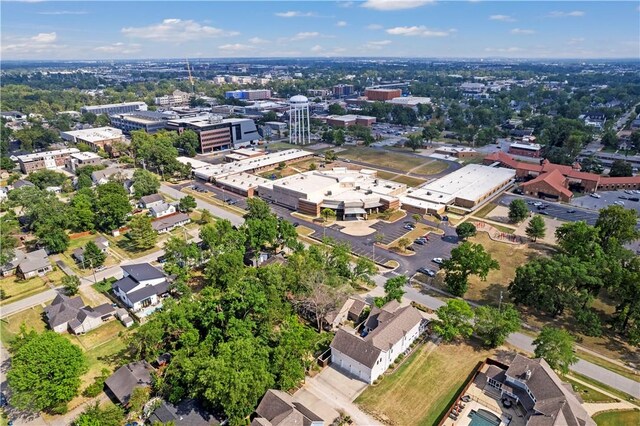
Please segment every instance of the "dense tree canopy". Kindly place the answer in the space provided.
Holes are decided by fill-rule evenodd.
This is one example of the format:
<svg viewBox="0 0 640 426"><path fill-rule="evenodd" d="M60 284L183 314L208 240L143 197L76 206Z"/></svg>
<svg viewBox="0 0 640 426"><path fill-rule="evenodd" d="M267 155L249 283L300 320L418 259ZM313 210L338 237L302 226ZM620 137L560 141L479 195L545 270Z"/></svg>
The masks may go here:
<svg viewBox="0 0 640 426"><path fill-rule="evenodd" d="M499 269L500 265L486 252L481 244L476 244L468 242L464 242L451 251L451 257L444 261L443 268L445 272L445 283L449 291L456 296L462 296L466 293L468 286L468 279L469 275L478 275L483 281L491 269Z"/></svg>
<svg viewBox="0 0 640 426"><path fill-rule="evenodd" d="M575 339L567 331L549 326L544 326L538 336L533 342L535 349L534 353L536 358L544 358L551 367L562 372L563 374L567 374L571 365L577 362L578 359L574 352Z"/></svg>
<svg viewBox="0 0 640 426"><path fill-rule="evenodd" d="M438 319L433 322L433 331L442 337L442 339L448 342L452 341L458 338L467 338L472 335L473 329L472 321L474 316L473 310L468 303L460 299L449 299L446 304L437 309L436 314Z"/></svg>

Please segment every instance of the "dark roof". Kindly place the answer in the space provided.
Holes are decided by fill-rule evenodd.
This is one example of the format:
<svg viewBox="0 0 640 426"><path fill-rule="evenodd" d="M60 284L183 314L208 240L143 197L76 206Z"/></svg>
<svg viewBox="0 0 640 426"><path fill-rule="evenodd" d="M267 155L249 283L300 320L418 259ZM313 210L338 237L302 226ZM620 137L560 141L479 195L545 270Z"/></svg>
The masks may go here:
<svg viewBox="0 0 640 426"><path fill-rule="evenodd" d="M302 404L293 400L290 395L282 391L270 389L266 392L256 410L257 417L252 421L251 425L294 426L307 426L314 422L321 422L324 420Z"/></svg>
<svg viewBox="0 0 640 426"><path fill-rule="evenodd" d="M164 200L163 196L157 193L149 195L145 196L144 196L140 198L140 202L146 205L147 204L161 201L165 201Z"/></svg>
<svg viewBox="0 0 640 426"><path fill-rule="evenodd" d="M182 213L179 213L161 218L152 222L152 226L154 230L159 231L169 228L177 224L190 221L190 217L186 214Z"/></svg>
<svg viewBox="0 0 640 426"><path fill-rule="evenodd" d="M62 294L58 294L50 305L44 309L50 327L53 328L77 318L79 311L85 305L80 296L70 298Z"/></svg>
<svg viewBox="0 0 640 426"><path fill-rule="evenodd" d="M20 188L24 186L32 186L30 187L36 186L31 182L26 180L20 179L13 183L13 188L16 189Z"/></svg>
<svg viewBox="0 0 640 426"><path fill-rule="evenodd" d="M380 354L381 350L375 347L371 343L343 329L338 329L331 343L330 347L337 350L342 353L351 358L366 366L371 367L375 364Z"/></svg>
<svg viewBox="0 0 640 426"><path fill-rule="evenodd" d="M121 266L122 269L132 278L138 282L143 281L156 279L165 277L161 271L147 263L142 263L140 264L134 264Z"/></svg>
<svg viewBox="0 0 640 426"><path fill-rule="evenodd" d="M127 405L134 388L151 386L152 380L151 374L154 370L148 362L143 360L124 365L118 369L105 381L105 385L122 405Z"/></svg>
<svg viewBox="0 0 640 426"><path fill-rule="evenodd" d="M363 310L369 305L366 302L358 298L354 297L353 298L354 300L352 305L348 312L356 317L358 317L362 314Z"/></svg>
<svg viewBox="0 0 640 426"><path fill-rule="evenodd" d="M152 424L156 422L165 423L173 422L177 425L186 426L202 426L219 425L220 421L215 416L208 412L195 400L189 399L181 402L176 406L170 403L163 401L161 405L150 415L148 421Z"/></svg>
<svg viewBox="0 0 640 426"><path fill-rule="evenodd" d="M121 279L117 281L116 281L112 284L112 288L118 288L125 293L127 293L137 286L139 285L139 283L129 277L125 277Z"/></svg>
<svg viewBox="0 0 640 426"><path fill-rule="evenodd" d="M155 285L148 285L139 290L127 294L127 298L132 302L130 303L136 303L152 296L153 295L160 295L168 292L170 284L166 281Z"/></svg>
<svg viewBox="0 0 640 426"><path fill-rule="evenodd" d="M18 268L22 273L26 273L34 271L51 266L46 252L43 248L32 252L26 253L25 258L18 266Z"/></svg>

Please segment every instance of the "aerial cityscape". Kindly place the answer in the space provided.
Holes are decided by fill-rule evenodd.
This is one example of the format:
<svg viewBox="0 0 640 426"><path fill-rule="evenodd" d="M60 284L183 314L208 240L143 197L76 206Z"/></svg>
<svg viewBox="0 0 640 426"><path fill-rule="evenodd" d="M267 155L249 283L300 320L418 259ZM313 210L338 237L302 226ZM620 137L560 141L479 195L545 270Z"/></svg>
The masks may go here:
<svg viewBox="0 0 640 426"><path fill-rule="evenodd" d="M0 426L249 426L640 426L640 3L636 1L503 1L369 0L347 1L0 1Z"/></svg>

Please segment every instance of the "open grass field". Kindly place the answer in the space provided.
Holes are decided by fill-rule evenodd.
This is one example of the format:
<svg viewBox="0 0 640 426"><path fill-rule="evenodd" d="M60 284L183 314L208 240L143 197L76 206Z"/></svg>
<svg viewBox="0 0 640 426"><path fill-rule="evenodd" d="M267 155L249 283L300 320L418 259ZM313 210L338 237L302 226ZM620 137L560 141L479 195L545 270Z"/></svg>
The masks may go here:
<svg viewBox="0 0 640 426"><path fill-rule="evenodd" d="M295 145L284 142L273 142L262 146L260 147L273 152L282 151L290 149L300 149L300 145Z"/></svg>
<svg viewBox="0 0 640 426"><path fill-rule="evenodd" d="M565 382L570 383L573 387L574 391L580 395L584 402L591 403L602 403L617 402L615 399L608 396L589 386L586 386L571 379L572 378L564 377L561 379Z"/></svg>
<svg viewBox="0 0 640 426"><path fill-rule="evenodd" d="M417 168L413 169L411 172L424 175L431 175L443 172L445 170L448 168L448 164L444 162L434 159L430 159L430 160Z"/></svg>
<svg viewBox="0 0 640 426"><path fill-rule="evenodd" d="M446 344L437 345L427 344L418 349L401 367L392 374L384 377L378 385L369 387L354 401L367 411L389 419L393 425L419 425L432 426L447 409L478 362L488 357L492 352L467 344L452 345Z"/></svg>
<svg viewBox="0 0 640 426"><path fill-rule="evenodd" d="M476 217L481 218L485 218L490 212L494 210L497 206L495 203L491 202L486 204L481 208L473 213L473 216Z"/></svg>
<svg viewBox="0 0 640 426"><path fill-rule="evenodd" d="M43 277L34 277L25 281L19 280L16 275L0 279L0 289L5 290L5 299L0 301L0 305L4 305L10 303L35 295L49 289L47 283L50 282L58 286L64 274L64 273L56 267L54 265L54 270Z"/></svg>
<svg viewBox="0 0 640 426"><path fill-rule="evenodd" d="M43 308L40 306L34 306L34 307L21 311L1 320L0 321L0 339L5 346L11 341L20 333L21 325L24 323L28 330L33 329L39 332L43 331L45 329L46 325L42 318L43 312Z"/></svg>
<svg viewBox="0 0 640 426"><path fill-rule="evenodd" d="M630 410L628 411L616 411L601 413L594 416L593 418L598 426L636 426L640 424L640 410Z"/></svg>
<svg viewBox="0 0 640 426"><path fill-rule="evenodd" d="M316 165L316 170L325 170L319 167L322 161L316 158L313 158L293 163L289 163L285 168L281 170L277 169L277 168L260 173L259 176L270 180L273 176L277 179L290 176L304 172L312 170L312 164Z"/></svg>
<svg viewBox="0 0 640 426"><path fill-rule="evenodd" d="M350 160L368 163L376 166L405 171L420 167L425 169L423 170L435 169L436 165L427 167L428 163L441 163L437 160L427 159L415 156L407 155L402 153L389 151L381 152L381 151L365 147L349 147L338 153L339 158L346 158ZM429 174L425 171L421 172L415 169L415 173ZM442 163L444 166L443 171L446 167L446 163Z"/></svg>
<svg viewBox="0 0 640 426"><path fill-rule="evenodd" d="M414 177L401 174L398 174L382 170L377 170L377 176L382 179L390 180L395 182L402 183L410 187L416 187L426 182L426 180L424 179Z"/></svg>

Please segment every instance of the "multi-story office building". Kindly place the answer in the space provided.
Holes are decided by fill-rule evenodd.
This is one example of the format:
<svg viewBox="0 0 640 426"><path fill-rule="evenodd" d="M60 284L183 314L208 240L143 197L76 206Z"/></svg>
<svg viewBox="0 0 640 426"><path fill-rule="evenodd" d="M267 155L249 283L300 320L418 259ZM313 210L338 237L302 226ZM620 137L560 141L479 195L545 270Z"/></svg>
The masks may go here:
<svg viewBox="0 0 640 426"><path fill-rule="evenodd" d="M223 119L219 116L209 115L199 115L201 116L170 120L167 123L167 129L181 132L188 129L195 131L198 135L200 143L200 152L205 153L234 148L234 146L244 143L249 143L260 138L257 128L253 120L249 119Z"/></svg>
<svg viewBox="0 0 640 426"><path fill-rule="evenodd" d="M97 115L102 114L108 114L106 115L127 113L137 111L146 111L148 108L146 102L126 102L122 103L110 104L91 106L84 106L80 109L82 114L91 112Z"/></svg>
<svg viewBox="0 0 640 426"><path fill-rule="evenodd" d="M395 98L401 97L402 93L402 89L365 89L365 96L368 100L377 101L389 101Z"/></svg>
<svg viewBox="0 0 640 426"><path fill-rule="evenodd" d="M136 130L143 130L151 134L156 132L165 128L168 119L172 118L175 116L163 113L151 111L138 111L136 112L111 115L110 117L112 125L120 129L126 133Z"/></svg>
<svg viewBox="0 0 640 426"><path fill-rule="evenodd" d="M333 87L333 93L335 97L339 98L351 96L354 92L354 86L349 84L339 84L334 86Z"/></svg>
<svg viewBox="0 0 640 426"><path fill-rule="evenodd" d="M37 170L63 168L72 154L81 152L75 148L69 148L67 149L49 151L25 155L19 156L17 158L22 172L27 174Z"/></svg>
<svg viewBox="0 0 640 426"><path fill-rule="evenodd" d="M171 95L167 95L160 97L154 97L154 103L159 106L174 106L187 104L190 100L191 94L179 90L175 90Z"/></svg>
<svg viewBox="0 0 640 426"><path fill-rule="evenodd" d="M323 89L311 89L307 90L308 97L322 97L329 96L330 92L329 90Z"/></svg>
<svg viewBox="0 0 640 426"><path fill-rule="evenodd" d="M228 91L224 94L226 99L237 99L246 101L261 100L267 99L271 98L271 91L268 89L259 89L255 90L242 90Z"/></svg>
<svg viewBox="0 0 640 426"><path fill-rule="evenodd" d="M376 117L359 115L328 115L326 119L327 124L333 127L348 127L354 125L359 125L369 127L376 122Z"/></svg>
<svg viewBox="0 0 640 426"><path fill-rule="evenodd" d="M79 152L70 154L67 160L66 165L69 170L74 171L78 168L87 166L92 165L99 165L102 161L102 157L92 152Z"/></svg>
<svg viewBox="0 0 640 426"><path fill-rule="evenodd" d="M117 142L123 141L123 135L122 130L111 127L98 127L100 128L95 128L72 131L65 132L61 132L62 139L76 143L86 143L93 151L97 151L101 149L108 151L110 146Z"/></svg>

